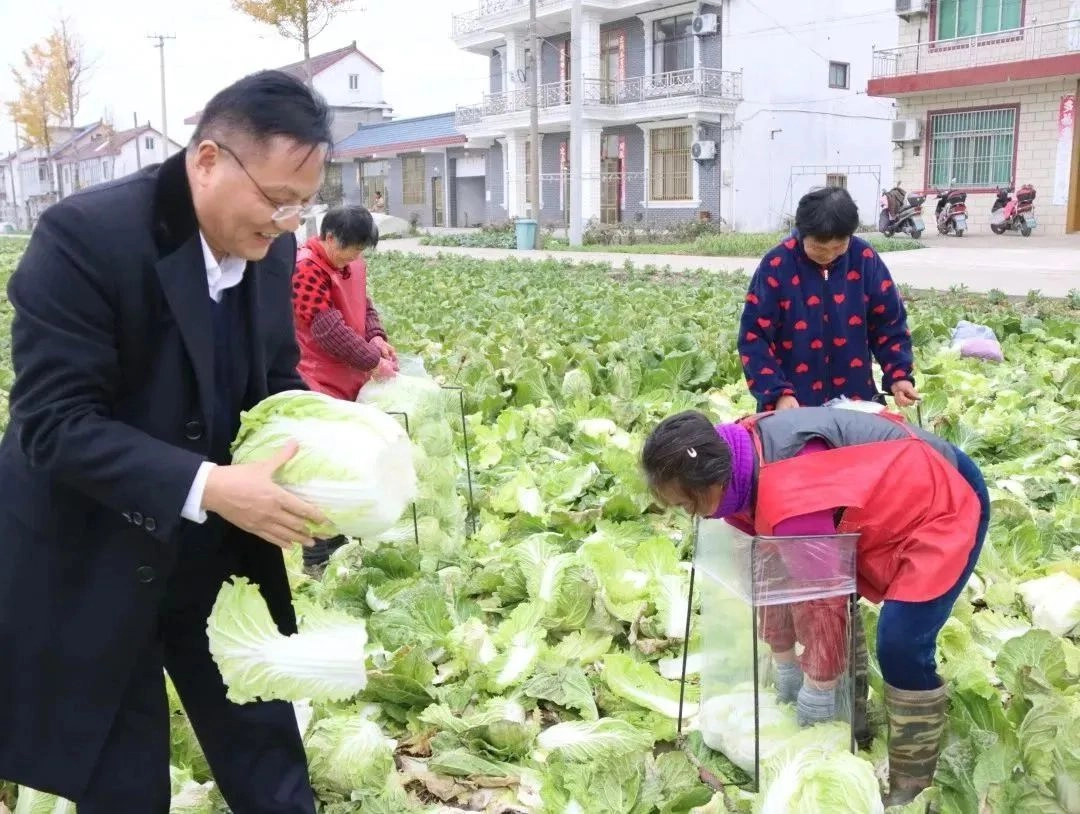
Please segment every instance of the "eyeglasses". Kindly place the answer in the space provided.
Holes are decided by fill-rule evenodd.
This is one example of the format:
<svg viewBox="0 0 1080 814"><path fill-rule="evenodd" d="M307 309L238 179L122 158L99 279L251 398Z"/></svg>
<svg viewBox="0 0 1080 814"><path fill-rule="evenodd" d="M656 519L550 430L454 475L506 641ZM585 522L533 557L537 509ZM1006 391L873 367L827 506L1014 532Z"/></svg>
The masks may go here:
<svg viewBox="0 0 1080 814"><path fill-rule="evenodd" d="M249 179L258 191L275 209L270 218L276 223L298 217L302 224L312 215L316 204L303 204L283 205L273 199L262 187L257 180L253 177L235 151L223 143L215 142L219 149L229 154Z"/></svg>

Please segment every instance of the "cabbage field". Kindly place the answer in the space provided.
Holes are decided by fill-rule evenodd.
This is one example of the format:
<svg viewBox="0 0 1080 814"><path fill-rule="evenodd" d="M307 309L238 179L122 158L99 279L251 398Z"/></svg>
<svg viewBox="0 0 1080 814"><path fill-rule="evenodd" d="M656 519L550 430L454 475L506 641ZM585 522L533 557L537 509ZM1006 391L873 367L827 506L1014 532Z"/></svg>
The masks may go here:
<svg viewBox="0 0 1080 814"><path fill-rule="evenodd" d="M689 518L655 508L638 473L637 456L647 429L670 412L696 407L724 420L752 411L734 343L746 277L449 257L429 258L380 251L370 260L370 285L398 351L418 355L436 380L464 388L476 515L468 519L463 439L456 392L419 387L409 411L419 477L415 544L411 512L390 533L340 549L320 582L305 577L296 551L289 558L301 631L290 643L276 634L252 585L225 585L210 623L212 648L235 700L272 696L294 701L309 753L313 782L327 814L473 811L560 814L881 811L876 785L886 777L883 731L868 752L849 757L815 727L772 751L758 795L739 788L749 779L734 764L704 746L698 725L699 694L692 680L687 689L683 737L676 734L691 539ZM934 787L907 811L1080 814L1080 302L1030 299L1017 303L955 291L907 296L926 424L967 450L984 468L994 501L994 522L976 574L940 638L941 671L951 690L948 732ZM192 732L177 703L173 736L174 811L195 814L223 810ZM960 318L991 326L1002 341L1005 363L961 359L949 347L950 331ZM0 266L5 280L19 251L0 240ZM872 710L880 719L881 681L871 666ZM696 620L689 647L691 668L701 657ZM868 605L862 609L871 642L877 613ZM388 392L369 397L376 406L393 406Z"/></svg>

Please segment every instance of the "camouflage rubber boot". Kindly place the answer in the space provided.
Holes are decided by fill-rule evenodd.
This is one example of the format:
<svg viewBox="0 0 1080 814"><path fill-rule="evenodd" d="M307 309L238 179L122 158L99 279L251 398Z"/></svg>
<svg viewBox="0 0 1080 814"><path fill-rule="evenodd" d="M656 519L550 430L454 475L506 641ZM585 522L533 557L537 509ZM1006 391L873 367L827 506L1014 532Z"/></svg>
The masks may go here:
<svg viewBox="0 0 1080 814"><path fill-rule="evenodd" d="M944 686L928 691L910 691L900 690L886 684L886 705L889 727L888 753L889 757L890 792L885 801L886 806L907 804L932 783L940 751L947 704L946 690Z"/></svg>
<svg viewBox="0 0 1080 814"><path fill-rule="evenodd" d="M860 749L869 749L873 739L873 733L868 716L868 699L869 693L868 672L869 666L865 632L861 611L856 605L853 616L853 635L854 639L853 660L853 691L852 724L855 741Z"/></svg>

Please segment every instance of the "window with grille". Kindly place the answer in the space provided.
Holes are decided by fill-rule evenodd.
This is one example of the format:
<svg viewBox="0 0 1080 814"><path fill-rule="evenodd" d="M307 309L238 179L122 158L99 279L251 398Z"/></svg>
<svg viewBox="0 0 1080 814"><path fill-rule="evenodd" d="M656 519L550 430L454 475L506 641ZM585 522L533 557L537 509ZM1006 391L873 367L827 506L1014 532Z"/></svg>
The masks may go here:
<svg viewBox="0 0 1080 814"><path fill-rule="evenodd" d="M844 174L827 174L825 184L826 187L836 187L844 189L847 189L847 176Z"/></svg>
<svg viewBox="0 0 1080 814"><path fill-rule="evenodd" d="M691 147L693 132L691 127L676 127L651 130L650 136L650 199L656 201L676 201L691 200L691 187L692 168Z"/></svg>
<svg viewBox="0 0 1080 814"><path fill-rule="evenodd" d="M840 62L829 62L829 72L828 77L829 83L829 87L833 89L849 89L849 64Z"/></svg>
<svg viewBox="0 0 1080 814"><path fill-rule="evenodd" d="M936 40L950 40L965 37L988 34L1016 29L1021 26L1022 8L1023 0L939 0L937 9L936 32Z"/></svg>
<svg viewBox="0 0 1080 814"><path fill-rule="evenodd" d="M653 26L653 69L656 74L690 69L694 68L694 36L692 32L693 14L685 14L654 21Z"/></svg>
<svg viewBox="0 0 1080 814"><path fill-rule="evenodd" d="M348 78L349 90L358 90L359 86L359 74L350 74Z"/></svg>
<svg viewBox="0 0 1080 814"><path fill-rule="evenodd" d="M362 198L366 206L374 205L376 192L382 195L384 206L389 206L387 180L389 173L389 162L385 160L361 161L357 166L357 182L361 189Z"/></svg>
<svg viewBox="0 0 1080 814"><path fill-rule="evenodd" d="M930 120L930 136L929 173L930 185L936 188L952 186L974 188L989 188L1012 183L1015 149L1017 111L1014 107L973 111L959 111L931 115Z"/></svg>
<svg viewBox="0 0 1080 814"><path fill-rule="evenodd" d="M402 158L402 203L408 205L423 204L425 199L424 192L425 160L423 156L407 156Z"/></svg>

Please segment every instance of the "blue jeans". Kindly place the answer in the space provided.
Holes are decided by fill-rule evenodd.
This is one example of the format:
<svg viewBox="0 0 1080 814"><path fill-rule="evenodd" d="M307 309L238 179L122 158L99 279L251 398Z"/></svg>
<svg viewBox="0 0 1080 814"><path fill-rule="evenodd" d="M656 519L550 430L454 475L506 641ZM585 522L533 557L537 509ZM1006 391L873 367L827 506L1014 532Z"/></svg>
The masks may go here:
<svg viewBox="0 0 1080 814"><path fill-rule="evenodd" d="M877 631L877 647L878 659L885 682L898 689L913 691L931 690L940 686L936 661L936 638L951 614L954 605L974 570L986 536L990 519L990 499L984 479L978 467L971 458L957 448L958 471L977 494L981 511L976 537L964 571L950 590L936 599L919 602L886 600L881 609Z"/></svg>

